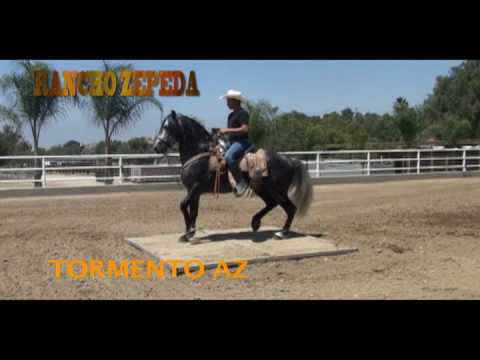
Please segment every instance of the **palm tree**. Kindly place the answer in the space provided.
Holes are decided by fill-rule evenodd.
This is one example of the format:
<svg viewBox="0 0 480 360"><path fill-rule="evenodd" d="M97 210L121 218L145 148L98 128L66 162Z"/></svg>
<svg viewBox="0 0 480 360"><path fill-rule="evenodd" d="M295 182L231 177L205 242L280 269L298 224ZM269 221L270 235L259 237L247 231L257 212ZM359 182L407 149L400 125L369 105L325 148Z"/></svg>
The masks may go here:
<svg viewBox="0 0 480 360"><path fill-rule="evenodd" d="M148 105L152 105L160 109L163 118L163 108L161 102L152 97L121 96L122 81L121 80L121 72L126 70L133 71L133 66L129 64L123 64L111 65L104 61L103 64L103 71L112 71L116 76L116 90L112 96L88 96L83 99L76 99L79 106L88 112L95 125L102 128L104 133L105 151L107 155L111 153L112 137L121 131L131 126L140 119L145 109ZM110 165L111 161L108 157L106 164ZM110 177L111 172L107 171L107 177ZM112 183L111 179L104 183Z"/></svg>
<svg viewBox="0 0 480 360"><path fill-rule="evenodd" d="M407 148L413 147L421 131L420 115L418 110L410 107L406 99L399 97L394 104L394 115L395 123Z"/></svg>
<svg viewBox="0 0 480 360"><path fill-rule="evenodd" d="M34 155L39 155L39 141L41 132L50 121L64 114L66 102L64 98L55 96L34 96L34 89L35 85L34 72L38 70L48 71L50 74L53 69L47 64L40 62L32 62L28 60L16 62L21 71L5 75L0 80L0 90L7 97L9 105L0 105L0 117L12 123L20 128L27 126L31 131L33 142L33 151ZM38 171L35 175L35 180L39 180L42 174ZM35 167L40 167L39 162L37 158L35 161ZM40 182L35 182L35 186L41 186Z"/></svg>

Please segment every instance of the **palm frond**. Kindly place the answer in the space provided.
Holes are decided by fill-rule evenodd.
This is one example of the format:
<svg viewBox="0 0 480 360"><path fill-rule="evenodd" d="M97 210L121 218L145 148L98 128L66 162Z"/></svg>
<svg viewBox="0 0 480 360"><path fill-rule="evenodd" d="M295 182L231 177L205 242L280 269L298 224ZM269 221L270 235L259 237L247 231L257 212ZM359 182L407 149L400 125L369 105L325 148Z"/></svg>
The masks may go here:
<svg viewBox="0 0 480 360"><path fill-rule="evenodd" d="M28 60L17 61L17 71L6 75L0 78L0 90L8 101L9 105L3 108L2 113L3 116L9 118L19 126L28 124L34 138L38 140L42 128L51 120L55 119L64 115L66 108L66 103L62 97L50 96L34 96L35 80L35 70L44 70L50 73L54 70L47 64L40 62L32 62Z"/></svg>
<svg viewBox="0 0 480 360"><path fill-rule="evenodd" d="M21 121L17 113L12 109L0 104L0 120L11 124L17 127L21 126Z"/></svg>
<svg viewBox="0 0 480 360"><path fill-rule="evenodd" d="M129 127L141 118L147 107L152 106L158 108L161 112L163 117L163 107L160 101L153 97L144 97L122 96L121 91L122 89L121 72L127 70L131 71L135 68L130 64L110 64L105 61L102 62L103 71L112 71L116 75L117 81L117 86L116 90L112 96L89 96L80 107L88 112L94 124L104 129L108 138Z"/></svg>

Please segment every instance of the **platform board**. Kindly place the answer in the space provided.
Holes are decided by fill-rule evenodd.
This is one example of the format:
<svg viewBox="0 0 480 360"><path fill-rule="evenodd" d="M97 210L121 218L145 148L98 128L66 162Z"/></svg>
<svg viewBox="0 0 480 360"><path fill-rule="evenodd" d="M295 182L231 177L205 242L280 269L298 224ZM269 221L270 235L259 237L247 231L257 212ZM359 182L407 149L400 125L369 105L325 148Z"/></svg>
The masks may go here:
<svg viewBox="0 0 480 360"><path fill-rule="evenodd" d="M280 229L271 227L264 227L255 233L250 229L233 229L209 231L210 230L197 231L195 239L188 243L184 243L177 241L182 234L167 234L136 238L128 238L127 242L133 246L147 253L158 260L169 260L176 259L183 260L200 259L207 269L216 268L219 261L223 260L229 267L237 265L236 259L247 260L249 264L274 261L299 259L312 257L341 255L351 253L358 249L350 247L338 247L322 237L317 237L293 232L288 238L279 240L274 239L274 233ZM180 273L184 269L178 268ZM192 265L191 270L196 270Z"/></svg>

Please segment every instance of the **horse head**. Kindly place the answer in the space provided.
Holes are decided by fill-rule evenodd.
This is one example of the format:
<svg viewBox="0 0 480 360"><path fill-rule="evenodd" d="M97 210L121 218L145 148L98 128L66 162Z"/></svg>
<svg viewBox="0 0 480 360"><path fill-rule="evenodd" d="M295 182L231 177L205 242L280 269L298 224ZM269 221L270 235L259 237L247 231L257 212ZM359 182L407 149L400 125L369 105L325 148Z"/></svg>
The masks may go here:
<svg viewBox="0 0 480 360"><path fill-rule="evenodd" d="M161 123L160 129L155 139L153 147L154 151L159 154L167 152L178 140L176 132L176 123L178 119L176 112L172 110L170 114L165 117Z"/></svg>
<svg viewBox="0 0 480 360"><path fill-rule="evenodd" d="M161 127L154 143L154 151L158 153L164 153L176 143L180 144L180 148L189 151L199 148L208 148L208 143L212 141L212 137L204 127L197 121L186 116L179 114L172 110L172 111L162 122Z"/></svg>

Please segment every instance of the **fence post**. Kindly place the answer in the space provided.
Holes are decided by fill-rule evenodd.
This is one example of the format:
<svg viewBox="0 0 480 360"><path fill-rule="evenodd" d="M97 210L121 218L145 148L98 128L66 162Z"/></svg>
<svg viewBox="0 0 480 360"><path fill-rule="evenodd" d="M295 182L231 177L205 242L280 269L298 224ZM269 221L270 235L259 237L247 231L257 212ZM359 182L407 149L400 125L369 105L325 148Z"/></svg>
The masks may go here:
<svg viewBox="0 0 480 360"><path fill-rule="evenodd" d="M370 176L370 162L371 156L370 151L367 151L367 176Z"/></svg>
<svg viewBox="0 0 480 360"><path fill-rule="evenodd" d="M421 154L419 149L417 152L417 174L420 174L421 169L420 166L420 158Z"/></svg>
<svg viewBox="0 0 480 360"><path fill-rule="evenodd" d="M42 187L45 188L47 187L46 178L46 170L45 157L42 156Z"/></svg>
<svg viewBox="0 0 480 360"><path fill-rule="evenodd" d="M316 177L319 178L320 176L320 154L321 153L317 152L316 157Z"/></svg>
<svg viewBox="0 0 480 360"><path fill-rule="evenodd" d="M121 186L123 183L123 159L121 155L119 158L119 182Z"/></svg>
<svg viewBox="0 0 480 360"><path fill-rule="evenodd" d="M466 170L466 149L463 150L462 159L462 172L466 172L467 168Z"/></svg>

